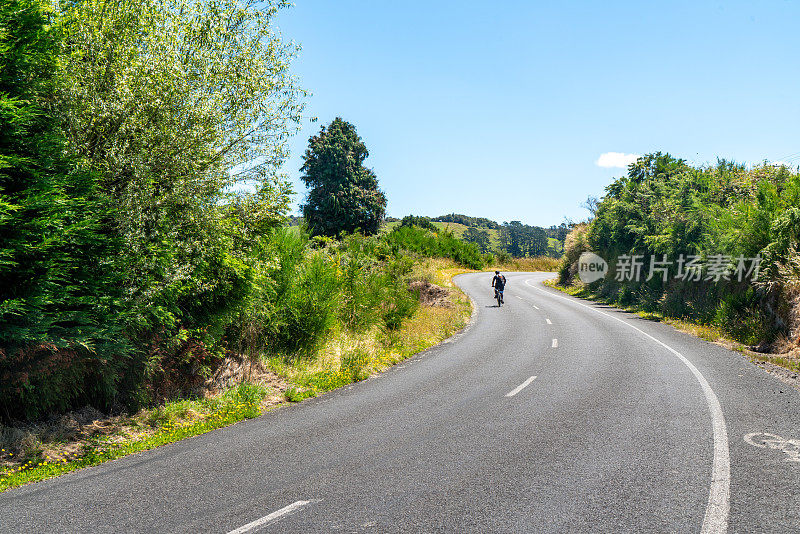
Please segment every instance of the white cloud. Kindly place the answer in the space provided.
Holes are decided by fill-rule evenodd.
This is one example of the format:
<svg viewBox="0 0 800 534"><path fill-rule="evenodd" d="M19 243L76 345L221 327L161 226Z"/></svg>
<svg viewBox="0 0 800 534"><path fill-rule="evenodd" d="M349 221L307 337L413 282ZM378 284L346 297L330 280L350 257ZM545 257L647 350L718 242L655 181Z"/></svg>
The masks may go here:
<svg viewBox="0 0 800 534"><path fill-rule="evenodd" d="M627 154L619 152L608 152L600 155L595 164L601 167L608 168L626 168L629 164L633 163L638 159L639 155L635 154Z"/></svg>

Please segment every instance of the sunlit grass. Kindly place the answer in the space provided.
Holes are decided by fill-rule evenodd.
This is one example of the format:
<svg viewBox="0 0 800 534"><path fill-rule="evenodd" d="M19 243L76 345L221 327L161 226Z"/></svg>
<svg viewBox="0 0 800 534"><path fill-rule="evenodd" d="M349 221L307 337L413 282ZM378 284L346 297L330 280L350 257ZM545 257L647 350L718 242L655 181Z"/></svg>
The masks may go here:
<svg viewBox="0 0 800 534"><path fill-rule="evenodd" d="M560 263L560 259L546 256L538 256L540 257L518 258L514 258L507 262L498 264L487 268L487 270L514 271L531 272L556 272Z"/></svg>
<svg viewBox="0 0 800 534"><path fill-rule="evenodd" d="M253 384L241 384L214 398L170 402L153 410L140 412L129 421L134 428L138 422L142 430L134 436L122 432L89 438L80 450L57 460L31 458L0 471L0 492L25 484L51 478L72 471L101 463L201 434L247 419L257 417L262 413L261 402L269 392L267 388ZM4 450L0 454L13 458L11 454Z"/></svg>
<svg viewBox="0 0 800 534"><path fill-rule="evenodd" d="M276 357L269 360L270 367L289 381L290 385L286 393L287 400L297 402L366 378L383 371L395 364L444 341L464 327L471 316L472 308L468 298L451 281L452 276L466 271L451 260L441 259L426 259L416 265L413 275L414 279L424 279L441 286L451 288L447 306L422 306L396 330L388 330L378 325L363 333L355 333L344 330L337 331L324 345L313 360L298 359L287 361Z"/></svg>
<svg viewBox="0 0 800 534"><path fill-rule="evenodd" d="M451 289L446 306L422 306L395 331L377 325L363 333L354 333L340 326L312 359L285 360L276 357L268 361L270 368L288 380L290 386L285 393L286 400L299 401L365 379L447 339L464 327L469 320L472 310L468 297L452 283L452 276L470 271L448 259L424 259L415 265L412 277ZM252 384L242 384L214 397L191 400L178 400L132 415L117 423L119 430L86 439L78 451L63 454L58 460L44 458L41 451L32 452L22 461L18 461L8 451L0 451L0 458L12 466L0 470L0 491L49 478L184 439L260 415L262 400L270 393L268 388Z"/></svg>

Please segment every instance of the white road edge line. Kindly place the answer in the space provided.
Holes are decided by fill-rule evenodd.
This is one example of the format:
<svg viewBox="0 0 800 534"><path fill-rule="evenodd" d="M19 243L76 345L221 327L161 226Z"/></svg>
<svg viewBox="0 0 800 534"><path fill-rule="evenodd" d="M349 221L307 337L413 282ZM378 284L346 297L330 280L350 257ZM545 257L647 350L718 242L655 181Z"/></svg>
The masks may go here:
<svg viewBox="0 0 800 534"><path fill-rule="evenodd" d="M701 534L722 534L727 532L729 511L730 487L730 468L729 447L726 424L719 400L708 382L699 370L686 358L676 350L654 337L620 318L569 298L561 296L532 285L526 279L525 284L553 297L559 298L584 307L609 317L626 325L670 351L686 365L699 383L705 396L712 422L713 434L713 458L710 489L705 516L701 529Z"/></svg>
<svg viewBox="0 0 800 534"><path fill-rule="evenodd" d="M552 324L551 320L548 318L546 318L546 323L548 324Z"/></svg>
<svg viewBox="0 0 800 534"><path fill-rule="evenodd" d="M512 397L514 396L521 391L531 383L538 377L535 376L531 376L531 377L511 391L504 396L507 397Z"/></svg>
<svg viewBox="0 0 800 534"><path fill-rule="evenodd" d="M273 522L280 518L293 513L313 502L317 502L319 501L301 500L293 503L252 522L229 532L228 534L244 534Z"/></svg>
<svg viewBox="0 0 800 534"><path fill-rule="evenodd" d="M557 348L558 346L558 342L557 338L553 338L552 343L552 348Z"/></svg>

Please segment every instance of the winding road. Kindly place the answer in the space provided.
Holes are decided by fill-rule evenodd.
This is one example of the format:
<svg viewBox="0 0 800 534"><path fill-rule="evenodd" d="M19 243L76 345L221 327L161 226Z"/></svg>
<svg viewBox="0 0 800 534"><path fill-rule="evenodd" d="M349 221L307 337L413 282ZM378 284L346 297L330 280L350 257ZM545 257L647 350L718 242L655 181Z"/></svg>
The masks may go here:
<svg viewBox="0 0 800 534"><path fill-rule="evenodd" d="M473 298L478 313L469 327L455 338L365 381L209 434L0 494L0 532L450 532L800 532L800 393L747 361L742 355L619 310L569 297L540 284L550 273L510 273L504 307L494 307L487 274L460 275L455 281Z"/></svg>

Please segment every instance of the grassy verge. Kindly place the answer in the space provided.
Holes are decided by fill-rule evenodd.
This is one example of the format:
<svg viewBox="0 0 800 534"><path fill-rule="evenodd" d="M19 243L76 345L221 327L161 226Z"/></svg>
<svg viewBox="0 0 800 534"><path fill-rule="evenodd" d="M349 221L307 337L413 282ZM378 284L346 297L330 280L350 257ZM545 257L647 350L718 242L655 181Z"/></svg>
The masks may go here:
<svg viewBox="0 0 800 534"><path fill-rule="evenodd" d="M335 332L313 359L288 361L275 357L266 362L269 369L287 382L285 391L249 382L225 390L220 394L209 398L171 401L162 406L133 414L104 418L97 411L82 422L60 420L23 428L0 427L0 491L49 478L201 434L254 417L287 401L300 401L366 378L450 337L466 325L472 310L469 300L452 282L452 276L469 271L450 260L426 259L415 265L413 277L444 289L432 305L423 305L395 331L377 327L356 334L343 329Z"/></svg>
<svg viewBox="0 0 800 534"><path fill-rule="evenodd" d="M412 317L405 321L398 330L389 330L377 326L360 333L338 331L322 348L314 360L299 359L288 361L278 358L269 359L269 367L289 383L286 393L287 400L296 402L368 378L417 353L440 343L462 329L469 320L472 309L468 298L451 281L452 277L463 272L472 272L459 267L454 261L439 259L425 259L416 266L412 278L425 281L439 288L446 288L433 305L422 305Z"/></svg>
<svg viewBox="0 0 800 534"><path fill-rule="evenodd" d="M65 473L150 449L200 434L260 415L262 411L262 402L270 392L268 388L254 384L242 384L227 390L218 396L206 399L173 401L152 410L144 410L132 416L120 416L103 421L98 432L98 422L94 421L89 428L79 431L78 435L57 437L49 442L28 444L18 458L4 448L0 453L4 466L0 473L0 492L28 483L55 477ZM59 425L52 424L51 430Z"/></svg>
<svg viewBox="0 0 800 534"><path fill-rule="evenodd" d="M784 355L755 352L742 343L732 339L720 328L713 325L701 324L648 311L634 305L625 306L604 298L593 292L583 285L562 286L557 284L556 280L548 280L543 283L548 286L573 296L606 304L636 314L645 319L665 323L681 331L710 342L715 343L748 356L752 361L763 362L774 364L794 372L800 372L800 359Z"/></svg>

